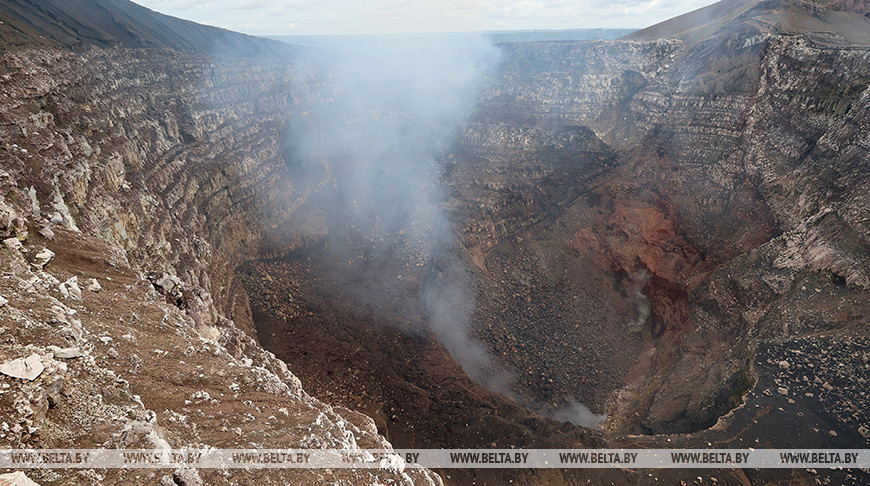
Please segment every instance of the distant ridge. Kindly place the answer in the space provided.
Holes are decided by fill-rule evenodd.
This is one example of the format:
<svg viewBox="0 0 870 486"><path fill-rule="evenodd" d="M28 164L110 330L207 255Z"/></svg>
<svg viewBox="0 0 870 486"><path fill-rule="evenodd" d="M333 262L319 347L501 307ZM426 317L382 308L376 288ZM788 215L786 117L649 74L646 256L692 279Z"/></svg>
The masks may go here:
<svg viewBox="0 0 870 486"><path fill-rule="evenodd" d="M127 0L3 0L0 4L0 47L7 48L35 45L52 45L78 50L89 46L135 48L170 48L188 52L249 57L265 57L282 56L295 52L293 47L277 41L255 37L215 27L207 26L158 13Z"/></svg>
<svg viewBox="0 0 870 486"><path fill-rule="evenodd" d="M627 35L623 39L646 41L664 38L681 38L692 44L702 41L714 35L742 30L748 27L760 33L796 33L805 34L817 42L835 45L870 45L870 2L863 0L723 0L714 4L673 18Z"/></svg>
<svg viewBox="0 0 870 486"><path fill-rule="evenodd" d="M586 40L615 39L635 31L637 29L597 29L523 30L501 31L420 33L392 34L296 35L269 36L269 38L295 45L344 52L372 54L430 48L433 45L462 45L464 41L485 39L493 43L524 42L582 41Z"/></svg>

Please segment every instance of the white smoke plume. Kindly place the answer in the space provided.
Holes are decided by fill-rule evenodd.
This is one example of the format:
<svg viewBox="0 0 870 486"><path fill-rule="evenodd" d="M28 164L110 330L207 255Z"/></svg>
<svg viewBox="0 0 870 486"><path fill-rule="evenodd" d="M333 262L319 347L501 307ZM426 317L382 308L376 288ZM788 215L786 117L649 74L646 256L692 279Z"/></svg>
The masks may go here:
<svg viewBox="0 0 870 486"><path fill-rule="evenodd" d="M569 398L567 406L556 408L552 408L548 406L538 412L540 415L561 421L573 423L580 426L598 429L603 421L607 418L607 414L594 414L588 407L572 398Z"/></svg>
<svg viewBox="0 0 870 486"><path fill-rule="evenodd" d="M457 250L459 242L439 205L445 198L439 179L436 154L447 147L476 105L480 86L499 61L499 50L481 38L464 37L460 39L432 39L433 44L413 52L388 52L378 56L336 55L314 50L299 61L300 69L311 73L305 80L318 88L313 90L301 85L298 92L330 93L329 98L311 103L302 117L292 122L283 147L294 185L300 190L334 185L335 190L320 190L317 205L325 211L329 228L328 245L336 258L348 260L364 251L366 263L365 278L358 278L360 299L382 299L393 287L401 293L396 274L397 262L410 262L426 266L421 298L432 330L472 378L481 380L480 370L491 368L491 360L483 347L469 336L470 317L476 305L473 280Z"/></svg>
<svg viewBox="0 0 870 486"><path fill-rule="evenodd" d="M633 272L630 276L630 283L628 292L627 301L634 309L636 313L636 320L628 325L630 330L638 330L642 329L650 315L651 309L651 304L649 298L642 293L643 288L649 281L651 277L648 271L644 269L640 269Z"/></svg>

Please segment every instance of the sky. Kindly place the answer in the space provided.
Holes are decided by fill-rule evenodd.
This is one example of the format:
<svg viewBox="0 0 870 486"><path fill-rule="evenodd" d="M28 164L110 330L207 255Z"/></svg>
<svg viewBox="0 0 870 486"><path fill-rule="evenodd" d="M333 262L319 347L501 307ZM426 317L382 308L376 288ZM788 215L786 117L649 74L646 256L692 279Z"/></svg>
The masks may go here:
<svg viewBox="0 0 870 486"><path fill-rule="evenodd" d="M563 29L586 28L641 28L713 3L715 0L526 0L133 0L139 4L168 15L253 35L385 34L392 33Z"/></svg>

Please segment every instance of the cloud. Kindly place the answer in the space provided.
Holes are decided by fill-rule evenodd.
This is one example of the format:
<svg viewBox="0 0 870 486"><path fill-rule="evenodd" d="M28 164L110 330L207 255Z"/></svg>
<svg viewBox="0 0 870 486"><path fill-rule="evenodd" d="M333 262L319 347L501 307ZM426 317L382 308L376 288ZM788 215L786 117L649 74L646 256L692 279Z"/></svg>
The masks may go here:
<svg viewBox="0 0 870 486"><path fill-rule="evenodd" d="M136 0L140 4L163 13L199 22L210 19L214 25L255 35L308 34L337 34L419 32L588 28L643 27L710 4L713 0L619 0L603 3L592 0L361 0L242 0ZM291 30L288 25L297 26Z"/></svg>
<svg viewBox="0 0 870 486"><path fill-rule="evenodd" d="M148 0L135 2L139 4L160 12L166 13L170 11L183 11L206 8L211 6L216 2L207 0Z"/></svg>

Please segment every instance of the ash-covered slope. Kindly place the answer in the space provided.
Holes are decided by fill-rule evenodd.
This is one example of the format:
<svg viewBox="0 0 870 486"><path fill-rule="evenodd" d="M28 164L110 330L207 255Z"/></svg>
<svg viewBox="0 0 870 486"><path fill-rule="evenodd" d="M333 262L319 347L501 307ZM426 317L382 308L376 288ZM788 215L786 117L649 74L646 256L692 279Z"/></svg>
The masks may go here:
<svg viewBox="0 0 870 486"><path fill-rule="evenodd" d="M824 329L834 335L859 336L868 323L868 238L867 215L868 47L830 40L837 30L800 34L757 27L777 15L783 20L806 14L795 5L783 3L779 13L732 2L717 4L706 36L681 35L649 43L619 42L506 46L506 66L492 84L459 150L471 152L454 172L458 215L468 249L477 256L486 293L478 310L479 335L492 346L493 354L511 359L524 392L557 406L575 397L601 411L607 402L610 427L637 432L689 431L712 425L720 415L740 402L742 393L753 385L753 354L759 337L785 339ZM569 126L588 126L619 155L615 165L602 153L589 181L571 175L572 166L554 170L534 144ZM487 185L486 172L507 163L540 177L532 184ZM535 201L565 183L563 177L581 185L567 205L549 213ZM845 414L841 425L859 442L865 416ZM501 140L502 151L489 151L480 139ZM849 13L851 20L870 26L866 16ZM816 5L816 16L839 15ZM866 397L852 395L844 401L866 402ZM522 204L504 204L508 197Z"/></svg>
<svg viewBox="0 0 870 486"><path fill-rule="evenodd" d="M628 443L796 447L850 447L868 442L867 407L868 395L853 384L869 378L863 353L868 316L867 157L870 50L863 45L833 42L835 28L805 34L763 27L771 12L748 8L718 20L708 37L585 43L516 43L501 46L500 68L488 77L478 106L443 156L444 208L461 240L453 256L473 271L475 304L470 333L487 348L495 372L490 384L542 414L589 424L590 415L577 402L608 414L607 430L652 436ZM384 431L402 443L503 443L511 427L471 426L452 432L448 420L433 423L425 414L462 418L475 414L454 399L458 382L432 372L436 345L413 331L426 321L417 304L435 265L384 264L372 239L350 234L340 259L318 244L287 257L242 268L265 343L315 385L320 394L369 412ZM373 281L391 290L365 303L353 292ZM326 190L343 189L342 180L323 169ZM782 481L782 475L748 472L749 481ZM849 472L833 481L859 483L867 477ZM785 3L779 16L805 15ZM343 364L330 375L320 372L330 361ZM392 294L413 297L392 308ZM310 358L309 350L324 350L330 358ZM847 14L854 22L868 22L863 15ZM343 237L340 226L326 226ZM280 289L292 289L287 300Z"/></svg>
<svg viewBox="0 0 870 486"><path fill-rule="evenodd" d="M870 33L867 26L870 15L870 5L860 0L725 0L629 34L624 39L646 41L668 38L679 38L691 44L701 42L712 36L735 35L748 29L757 30L759 34L804 34L816 41L841 45L870 45Z"/></svg>
<svg viewBox="0 0 870 486"><path fill-rule="evenodd" d="M186 52L231 55L249 57L286 56L293 54L293 48L284 43L238 33L215 27L207 26L161 14L126 0L8 0L0 10L0 46L7 48L15 46L52 45L80 50L89 46L136 48L171 48Z"/></svg>

